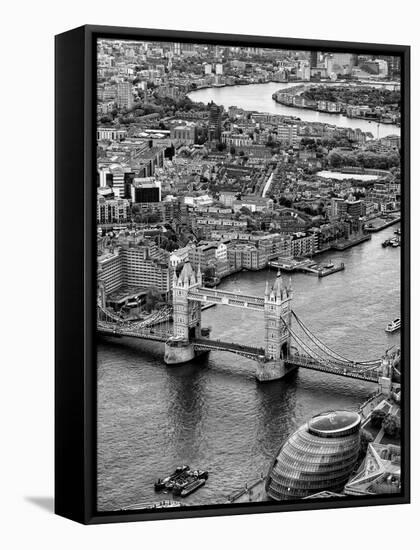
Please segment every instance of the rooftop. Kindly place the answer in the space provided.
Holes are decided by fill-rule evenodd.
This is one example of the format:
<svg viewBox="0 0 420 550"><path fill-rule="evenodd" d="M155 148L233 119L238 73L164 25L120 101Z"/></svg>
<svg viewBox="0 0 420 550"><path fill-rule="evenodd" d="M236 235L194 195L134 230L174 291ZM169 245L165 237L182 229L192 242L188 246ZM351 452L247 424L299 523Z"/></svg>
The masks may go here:
<svg viewBox="0 0 420 550"><path fill-rule="evenodd" d="M358 427L361 422L361 417L357 412L345 411L328 411L315 416L308 422L308 431L313 434L323 437L339 437L345 435Z"/></svg>

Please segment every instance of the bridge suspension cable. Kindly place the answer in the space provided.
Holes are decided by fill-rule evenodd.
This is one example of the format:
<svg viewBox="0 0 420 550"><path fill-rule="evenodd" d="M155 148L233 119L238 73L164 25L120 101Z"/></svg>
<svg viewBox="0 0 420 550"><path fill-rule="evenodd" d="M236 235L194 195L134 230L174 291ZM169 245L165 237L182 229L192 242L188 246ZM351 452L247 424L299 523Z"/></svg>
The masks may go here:
<svg viewBox="0 0 420 550"><path fill-rule="evenodd" d="M368 365L376 366L381 363L381 358L365 361L353 361L347 358L336 352L327 346L321 341L307 328L294 311L291 312L293 316L299 325L305 333L317 347L318 347L326 354L331 357L336 361L345 364L354 364L362 366L370 366Z"/></svg>
<svg viewBox="0 0 420 550"><path fill-rule="evenodd" d="M324 357L318 352L314 350L298 336L298 334L293 331L288 325L285 320L281 317L281 319L292 337L296 342L309 356L318 360L325 361L325 357Z"/></svg>

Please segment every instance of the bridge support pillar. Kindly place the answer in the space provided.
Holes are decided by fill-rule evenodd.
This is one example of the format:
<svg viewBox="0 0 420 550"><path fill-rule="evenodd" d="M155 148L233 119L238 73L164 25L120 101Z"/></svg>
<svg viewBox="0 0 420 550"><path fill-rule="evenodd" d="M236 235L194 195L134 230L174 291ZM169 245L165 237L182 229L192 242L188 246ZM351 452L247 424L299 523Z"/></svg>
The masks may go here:
<svg viewBox="0 0 420 550"><path fill-rule="evenodd" d="M284 360L280 359L274 360L269 360L262 358L258 359L256 373L255 372L256 379L260 382L265 382L280 379L287 375L290 372L296 369L296 365L292 365L286 364Z"/></svg>
<svg viewBox="0 0 420 550"><path fill-rule="evenodd" d="M192 361L198 357L205 354L210 352L207 350L202 350L198 351L194 349L194 344L187 341L181 341L175 338L173 339L169 339L165 344L164 362L168 365L175 365L184 364Z"/></svg>
<svg viewBox="0 0 420 550"><path fill-rule="evenodd" d="M165 343L165 347L164 360L167 365L173 365L186 363L192 361L195 357L195 353L193 345L187 341L183 342L178 341L174 342L169 341Z"/></svg>

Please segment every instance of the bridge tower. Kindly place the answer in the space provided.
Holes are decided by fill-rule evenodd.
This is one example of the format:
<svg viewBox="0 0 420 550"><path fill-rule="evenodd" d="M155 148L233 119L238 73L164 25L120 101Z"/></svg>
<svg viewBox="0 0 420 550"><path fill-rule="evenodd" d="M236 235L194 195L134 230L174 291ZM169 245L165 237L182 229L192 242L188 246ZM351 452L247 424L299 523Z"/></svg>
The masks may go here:
<svg viewBox="0 0 420 550"><path fill-rule="evenodd" d="M257 379L261 381L267 381L281 378L294 368L286 366L285 360L290 351L291 339L290 333L287 328L291 326L292 310L291 306L292 302L293 292L290 279L289 284L285 285L279 270L274 283L270 289L267 281L264 299L264 339L265 355L264 359L259 360L256 375Z"/></svg>
<svg viewBox="0 0 420 550"><path fill-rule="evenodd" d="M202 286L202 276L200 266L196 274L188 260L184 265L179 276L174 273L172 289L174 336L167 341L165 345L165 363L170 364L178 364L190 361L196 356L190 339L200 337L201 333L201 303L188 298L189 290Z"/></svg>

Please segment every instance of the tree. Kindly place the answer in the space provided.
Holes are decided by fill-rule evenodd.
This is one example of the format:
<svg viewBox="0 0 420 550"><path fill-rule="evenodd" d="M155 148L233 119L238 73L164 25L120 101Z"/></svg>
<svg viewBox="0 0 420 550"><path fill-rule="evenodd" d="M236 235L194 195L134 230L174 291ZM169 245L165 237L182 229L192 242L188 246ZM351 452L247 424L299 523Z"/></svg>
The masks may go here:
<svg viewBox="0 0 420 550"><path fill-rule="evenodd" d="M386 416L386 412L380 409L375 409L372 413L370 421L371 421L372 426L376 428L380 428Z"/></svg>
<svg viewBox="0 0 420 550"><path fill-rule="evenodd" d="M374 439L371 433L366 430L362 429L361 432L360 447L359 456L363 459L366 454L369 443L373 442L375 440Z"/></svg>
<svg viewBox="0 0 420 550"><path fill-rule="evenodd" d="M215 276L215 268L211 266L206 266L203 272L204 279L208 280L212 280Z"/></svg>
<svg viewBox="0 0 420 550"><path fill-rule="evenodd" d="M385 434L391 437L395 437L399 435L400 429L400 421L396 416L396 415L387 414L382 424Z"/></svg>
<svg viewBox="0 0 420 550"><path fill-rule="evenodd" d="M245 206L242 206L239 211L243 214L247 215L252 216L252 213L250 209Z"/></svg>
<svg viewBox="0 0 420 550"><path fill-rule="evenodd" d="M357 460L355 466L355 470L359 470L358 469L360 465L363 461L366 455L369 443L372 443L374 440L373 436L367 431L363 429L361 430L360 445L359 452Z"/></svg>
<svg viewBox="0 0 420 550"><path fill-rule="evenodd" d="M145 302L145 307L147 312L149 312L153 311L158 303L161 299L161 295L159 291L156 287L150 287L147 292Z"/></svg>

